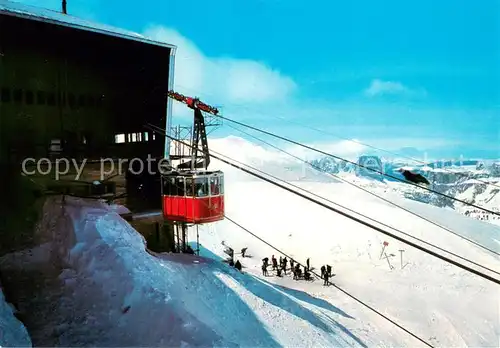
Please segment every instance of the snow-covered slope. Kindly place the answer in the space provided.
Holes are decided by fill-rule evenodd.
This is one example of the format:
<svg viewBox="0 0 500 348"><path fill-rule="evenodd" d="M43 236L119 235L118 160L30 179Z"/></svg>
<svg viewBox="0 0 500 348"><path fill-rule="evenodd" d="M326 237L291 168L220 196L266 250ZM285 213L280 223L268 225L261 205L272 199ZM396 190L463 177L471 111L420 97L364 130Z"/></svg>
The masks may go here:
<svg viewBox="0 0 500 348"><path fill-rule="evenodd" d="M334 282L351 293L379 309L430 343L440 346L492 346L498 342L499 327L498 316L498 287L482 279L328 211L263 183L227 183L227 216L302 263L310 256L312 266L318 269L325 264L333 264L335 276ZM483 265L500 271L500 264L497 258L440 229L395 208L355 192L341 184L308 183L303 185L344 205L471 259ZM296 282L288 276L284 278L267 278L275 283L307 292L344 309L357 320L351 321L340 318L340 323L357 334L362 341L369 346L384 344L415 346L419 344L404 333L334 289L323 287L318 280L314 283ZM200 230L200 238L203 248L224 257L221 241L238 251L245 246L253 257L240 259L251 274L260 274L261 259L279 253L226 220ZM489 246L500 253L500 246L495 241L500 235L500 228L468 219L456 213L407 200L411 207L453 229ZM386 251L390 259L379 259L384 240L390 242ZM399 250L404 250L402 270Z"/></svg>
<svg viewBox="0 0 500 348"><path fill-rule="evenodd" d="M359 346L356 336L336 321L342 317L350 318L341 308L324 303L304 293L286 290L247 274L242 274L229 266L211 259L194 257L189 255L151 254L146 251L144 239L112 209L101 203L68 198L61 217L60 202L54 200L46 207L46 211L59 211L58 218L41 222L52 226L52 241L37 249L63 258L64 269L59 277L61 282L51 303L42 303L43 307L51 308L50 312L32 312L31 327L44 345L71 346L205 346L241 347L316 346ZM0 260L3 268L20 267L20 255L8 255ZM43 296L39 301L45 301L49 296Z"/></svg>
<svg viewBox="0 0 500 348"><path fill-rule="evenodd" d="M6 302L0 285L0 347L31 347L32 343L25 327L14 315L14 308Z"/></svg>

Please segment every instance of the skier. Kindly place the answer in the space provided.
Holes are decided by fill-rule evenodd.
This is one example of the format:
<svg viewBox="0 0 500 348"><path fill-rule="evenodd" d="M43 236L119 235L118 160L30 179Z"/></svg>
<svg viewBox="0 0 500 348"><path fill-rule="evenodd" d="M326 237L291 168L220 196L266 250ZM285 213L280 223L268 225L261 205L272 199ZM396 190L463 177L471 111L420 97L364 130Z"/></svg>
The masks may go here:
<svg viewBox="0 0 500 348"><path fill-rule="evenodd" d="M262 267L262 271L264 276L268 276L267 265L267 263L265 262L263 262Z"/></svg>
<svg viewBox="0 0 500 348"><path fill-rule="evenodd" d="M310 260L308 257L306 261L307 269L308 270L310 270Z"/></svg>
<svg viewBox="0 0 500 348"><path fill-rule="evenodd" d="M286 270L288 261L286 257L283 259L283 269L285 276L286 274Z"/></svg>
<svg viewBox="0 0 500 348"><path fill-rule="evenodd" d="M268 257L264 257L266 258L262 259L263 263L266 267L267 269L269 258Z"/></svg>
<svg viewBox="0 0 500 348"><path fill-rule="evenodd" d="M235 268L241 272L242 268L242 266L239 260L237 260L234 266Z"/></svg>
<svg viewBox="0 0 500 348"><path fill-rule="evenodd" d="M299 280L300 276L301 276L301 272L300 265L298 264L296 264L294 269L293 270L294 276L294 280Z"/></svg>
<svg viewBox="0 0 500 348"><path fill-rule="evenodd" d="M330 278L332 275L332 267L330 265L326 265L326 272Z"/></svg>
<svg viewBox="0 0 500 348"><path fill-rule="evenodd" d="M326 267L323 265L321 268L321 278L325 278L324 277L326 271Z"/></svg>
<svg viewBox="0 0 500 348"><path fill-rule="evenodd" d="M241 254L244 259L245 256L245 252L246 254L247 247L246 247L242 249L241 250Z"/></svg>
<svg viewBox="0 0 500 348"><path fill-rule="evenodd" d="M327 286L329 285L329 275L326 271L324 274L324 284L322 285Z"/></svg>
<svg viewBox="0 0 500 348"><path fill-rule="evenodd" d="M272 260L272 264L273 270L276 270L278 267L277 260L274 256L273 254L271 260Z"/></svg>
<svg viewBox="0 0 500 348"><path fill-rule="evenodd" d="M294 261L292 258L290 261L290 266L293 273L294 265Z"/></svg>
<svg viewBox="0 0 500 348"><path fill-rule="evenodd" d="M306 281L310 280L310 272L306 269L304 272L304 278Z"/></svg>

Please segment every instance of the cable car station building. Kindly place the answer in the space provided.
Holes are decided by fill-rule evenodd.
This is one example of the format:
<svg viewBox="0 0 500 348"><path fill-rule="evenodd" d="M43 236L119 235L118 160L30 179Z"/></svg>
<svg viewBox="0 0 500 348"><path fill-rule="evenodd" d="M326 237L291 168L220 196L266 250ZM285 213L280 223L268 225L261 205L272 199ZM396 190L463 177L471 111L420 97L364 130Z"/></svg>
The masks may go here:
<svg viewBox="0 0 500 348"><path fill-rule="evenodd" d="M80 163L86 160L88 167L94 161L99 161L103 158L113 160L151 157L158 159L169 155L169 142L164 136L147 130L144 125L151 124L165 130L170 128L171 104L166 94L173 86L173 73L175 46L150 40L138 34L86 21L61 12L42 9L4 0L0 0L0 163L20 165L26 158L62 158L73 159ZM158 181L150 191L155 206L161 208L161 187ZM134 180L133 185L145 185L141 180ZM127 190L134 188L127 184Z"/></svg>

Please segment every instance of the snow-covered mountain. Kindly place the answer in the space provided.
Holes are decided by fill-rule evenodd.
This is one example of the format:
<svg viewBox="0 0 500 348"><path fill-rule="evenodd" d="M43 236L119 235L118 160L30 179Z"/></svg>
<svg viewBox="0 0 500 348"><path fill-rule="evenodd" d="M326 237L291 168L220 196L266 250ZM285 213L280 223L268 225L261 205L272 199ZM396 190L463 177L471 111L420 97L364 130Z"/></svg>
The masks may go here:
<svg viewBox="0 0 500 348"><path fill-rule="evenodd" d="M380 194L390 192L395 193L406 198L444 208L450 208L474 218L500 224L500 220L494 216L478 211L456 201L400 181L405 179L397 169L403 168L424 175L431 183L430 189L494 211L500 211L500 162L491 160L470 159L454 160L424 163L409 160L387 158L369 155L361 155L356 158L350 157L348 160L387 174L387 176L362 168L354 164L329 157L317 157L307 161L302 150L297 152L297 148L287 148L286 151L308 162L308 164L279 151L260 146L239 137L231 136L226 138L210 140L210 148L217 152L288 181L339 182L335 177L340 177L342 181L347 181ZM229 171L234 175L242 175L239 179L252 180L258 180L248 175ZM223 168L229 168L219 163L213 165Z"/></svg>

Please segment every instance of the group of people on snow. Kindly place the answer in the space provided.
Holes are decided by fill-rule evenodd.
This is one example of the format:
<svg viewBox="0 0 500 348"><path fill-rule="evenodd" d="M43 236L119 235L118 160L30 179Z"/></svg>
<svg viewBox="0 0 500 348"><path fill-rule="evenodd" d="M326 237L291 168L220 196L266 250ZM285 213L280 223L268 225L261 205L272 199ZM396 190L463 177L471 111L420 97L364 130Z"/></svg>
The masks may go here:
<svg viewBox="0 0 500 348"><path fill-rule="evenodd" d="M287 275L288 263L290 264L290 268L289 268L293 275L293 280L298 280L302 278L307 281L311 280L311 274L310 261L309 257L306 261L306 265L302 268L300 264L293 259L288 260L286 256L283 259L280 255L279 260L279 263L273 254L271 260L271 265L277 276L281 278L282 274ZM327 286L329 285L329 279L332 275L332 269L331 265L321 266L321 278L324 279L324 285ZM263 276L268 276L269 258L265 257L262 261L263 262L261 267Z"/></svg>
<svg viewBox="0 0 500 348"><path fill-rule="evenodd" d="M293 279L298 280L303 279L307 281L312 280L311 274L310 259L307 258L305 267L303 266L291 258L279 256L278 260L273 254L270 261L268 257L263 258L261 267L263 276L269 276L268 269L271 265L271 269L276 272L276 276L281 277L287 274L288 269L293 275ZM234 261L234 250L223 243L226 247L224 251L230 258L226 261L230 266L235 268L240 271L242 270L242 263L238 260ZM324 281L323 285L327 286L330 285L329 279L333 276L332 271L332 265L323 265L321 268L321 277ZM247 248L243 248L241 251L241 257L246 257Z"/></svg>

